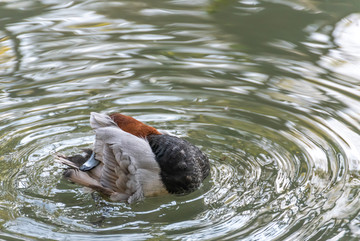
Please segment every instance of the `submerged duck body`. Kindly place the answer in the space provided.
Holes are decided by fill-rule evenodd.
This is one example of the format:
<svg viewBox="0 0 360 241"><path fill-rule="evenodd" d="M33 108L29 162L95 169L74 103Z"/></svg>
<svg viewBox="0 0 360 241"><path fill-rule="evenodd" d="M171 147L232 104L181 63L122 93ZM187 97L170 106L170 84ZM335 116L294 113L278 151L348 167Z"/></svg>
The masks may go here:
<svg viewBox="0 0 360 241"><path fill-rule="evenodd" d="M168 193L175 194L187 194L197 189L208 175L210 170L208 158L198 148L187 141L171 135L163 134L154 128L143 123L131 117L117 113L110 116L92 112L90 118L90 125L95 131L95 141L93 151L87 150L85 156L77 155L69 157L59 156L60 161L70 167L64 172L64 176L71 181L93 189L107 196L113 201L119 201L132 203L143 199L148 196L155 196Z"/></svg>

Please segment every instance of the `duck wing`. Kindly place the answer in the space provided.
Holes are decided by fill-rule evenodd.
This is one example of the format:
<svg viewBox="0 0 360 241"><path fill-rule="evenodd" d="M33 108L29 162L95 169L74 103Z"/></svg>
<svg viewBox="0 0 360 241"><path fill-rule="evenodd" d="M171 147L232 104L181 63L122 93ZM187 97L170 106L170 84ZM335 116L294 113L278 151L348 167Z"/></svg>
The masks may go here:
<svg viewBox="0 0 360 241"><path fill-rule="evenodd" d="M149 144L146 140L135 136L120 129L112 119L106 115L95 113L91 113L90 122L91 126L95 131L95 142L94 146L95 158L101 162L102 166L101 174L99 180L102 187L113 191L109 198L114 201L127 201L130 203L140 200L145 196L155 195L164 191L165 189L161 181L160 172L160 168L155 159L155 157Z"/></svg>

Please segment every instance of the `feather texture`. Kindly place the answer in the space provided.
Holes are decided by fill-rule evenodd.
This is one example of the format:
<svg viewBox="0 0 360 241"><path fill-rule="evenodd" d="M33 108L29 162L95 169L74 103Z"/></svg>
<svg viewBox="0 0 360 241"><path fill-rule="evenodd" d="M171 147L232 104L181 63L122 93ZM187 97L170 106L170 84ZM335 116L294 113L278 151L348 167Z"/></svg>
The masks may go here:
<svg viewBox="0 0 360 241"><path fill-rule="evenodd" d="M149 144L144 138L140 138L122 130L117 125L109 116L96 113L91 113L90 122L91 127L95 130L95 141L94 146L95 158L100 161L100 165L87 172L83 172L75 168L63 159L63 163L74 168L68 170L65 176L70 180L76 183L92 188L109 196L112 201L126 201L130 203L142 200L144 196L152 196L167 192L161 181L160 172L160 168L156 161L153 153Z"/></svg>
<svg viewBox="0 0 360 241"><path fill-rule="evenodd" d="M65 171L64 176L71 181L93 189L107 196L113 201L122 201L132 203L141 200L147 196L154 196L167 193L182 194L191 192L198 188L203 180L208 176L210 168L208 159L197 147L182 139L168 135L138 121L131 117L119 114L113 114L109 116L93 112L90 116L90 124L95 132L95 139L93 151L87 150L85 156L77 155L70 157L58 156L58 161L70 167ZM83 166L90 167L83 170Z"/></svg>
<svg viewBox="0 0 360 241"><path fill-rule="evenodd" d="M161 170L160 174L163 182L166 188L170 193L177 194L184 194L192 192L200 186L202 182L209 174L209 170L210 170L208 158L198 148L187 141L177 137L168 135L149 135L147 138L158 163L159 163Z"/></svg>

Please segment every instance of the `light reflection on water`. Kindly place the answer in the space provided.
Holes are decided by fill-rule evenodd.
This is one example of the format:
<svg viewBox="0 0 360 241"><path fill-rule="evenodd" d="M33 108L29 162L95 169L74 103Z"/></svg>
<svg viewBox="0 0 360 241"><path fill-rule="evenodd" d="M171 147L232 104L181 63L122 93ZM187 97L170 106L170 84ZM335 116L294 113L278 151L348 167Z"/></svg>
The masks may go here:
<svg viewBox="0 0 360 241"><path fill-rule="evenodd" d="M360 104L358 82L359 42L359 4L355 1L333 1L324 3L309 1L146 1L62 1L25 1L19 0L0 4L0 171L0 239L103 240L126 239L136 240L159 239L189 240L200 239L291 240L360 239L359 210ZM133 205L110 202L61 178L62 166L53 161L53 152L71 154L90 146L94 138L87 119L91 111L124 113L193 142L209 155L212 166L211 177L207 178L201 189L189 195L151 198Z"/></svg>

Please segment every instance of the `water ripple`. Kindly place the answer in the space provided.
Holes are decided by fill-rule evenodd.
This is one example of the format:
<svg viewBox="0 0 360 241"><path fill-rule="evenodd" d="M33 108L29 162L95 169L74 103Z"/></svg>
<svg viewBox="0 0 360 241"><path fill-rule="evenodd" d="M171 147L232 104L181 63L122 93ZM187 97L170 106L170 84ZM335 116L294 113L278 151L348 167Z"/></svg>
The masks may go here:
<svg viewBox="0 0 360 241"><path fill-rule="evenodd" d="M0 238L6 239L99 240L127 239L136 240L159 239L188 240L200 239L295 240L359 239L360 131L360 104L357 69L358 29L359 16L348 3L341 3L343 16L339 17L338 11L326 10L322 3L278 1L169 1L165 2L113 1L73 1L40 3L19 1L0 5L4 26L0 28L0 163ZM88 115L92 111L106 113L121 112L193 142L206 152L211 161L211 175L197 191L188 195L149 198L133 205L111 202L62 178L63 167L53 161L53 153L73 154L92 145L94 134L89 125ZM292 27L270 16L287 17ZM340 5L329 3L325 7L337 9ZM20 18L12 17L15 11Z"/></svg>

